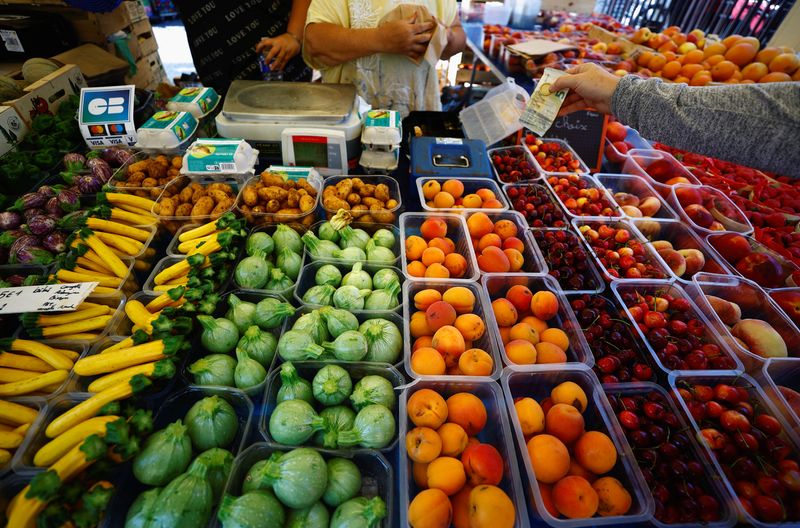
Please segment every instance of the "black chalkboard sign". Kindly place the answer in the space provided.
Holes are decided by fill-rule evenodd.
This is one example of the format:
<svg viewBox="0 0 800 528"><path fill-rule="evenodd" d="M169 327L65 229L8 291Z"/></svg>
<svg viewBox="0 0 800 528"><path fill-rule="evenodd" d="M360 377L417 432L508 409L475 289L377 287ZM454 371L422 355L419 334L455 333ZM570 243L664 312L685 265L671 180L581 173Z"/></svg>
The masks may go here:
<svg viewBox="0 0 800 528"><path fill-rule="evenodd" d="M593 111L581 110L556 119L553 125L545 135L545 137L565 140L577 153L580 157L593 172L600 170L604 147L607 116Z"/></svg>

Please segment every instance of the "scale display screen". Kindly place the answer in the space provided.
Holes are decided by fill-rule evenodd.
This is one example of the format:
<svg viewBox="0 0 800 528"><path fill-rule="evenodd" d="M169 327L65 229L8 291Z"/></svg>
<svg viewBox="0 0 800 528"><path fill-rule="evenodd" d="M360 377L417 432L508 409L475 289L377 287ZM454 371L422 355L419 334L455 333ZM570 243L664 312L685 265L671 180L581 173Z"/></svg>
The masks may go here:
<svg viewBox="0 0 800 528"><path fill-rule="evenodd" d="M292 138L295 162L298 166L324 167L328 166L328 148L326 138L302 136L293 136Z"/></svg>

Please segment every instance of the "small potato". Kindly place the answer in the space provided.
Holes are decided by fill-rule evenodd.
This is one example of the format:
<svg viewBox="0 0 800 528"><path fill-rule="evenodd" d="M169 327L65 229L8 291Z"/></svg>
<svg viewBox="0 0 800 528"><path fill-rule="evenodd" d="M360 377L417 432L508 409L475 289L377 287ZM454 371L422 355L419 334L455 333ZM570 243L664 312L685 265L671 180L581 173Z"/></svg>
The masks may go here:
<svg viewBox="0 0 800 528"><path fill-rule="evenodd" d="M284 181L282 177L276 174L268 172L263 172L260 177L260 179L264 185L270 186L273 185L281 185Z"/></svg>
<svg viewBox="0 0 800 528"><path fill-rule="evenodd" d="M299 200L299 206L300 210L304 213L310 211L314 208L315 203L315 199L308 195L302 195Z"/></svg>
<svg viewBox="0 0 800 528"><path fill-rule="evenodd" d="M266 208L267 212L274 213L276 213L279 209L280 211L281 206L280 202L278 200L272 199L267 202Z"/></svg>
<svg viewBox="0 0 800 528"><path fill-rule="evenodd" d="M177 206L175 210L174 216L185 217L190 215L192 211L193 207L191 203L184 203Z"/></svg>
<svg viewBox="0 0 800 528"><path fill-rule="evenodd" d="M154 187L158 185L158 180L157 180L153 178L144 178L146 179L142 180L141 185L143 187Z"/></svg>
<svg viewBox="0 0 800 528"><path fill-rule="evenodd" d="M146 168L150 160L143 160L133 163L128 166L128 173L143 172Z"/></svg>
<svg viewBox="0 0 800 528"><path fill-rule="evenodd" d="M228 198L219 202L218 202L212 211L212 215L216 215L221 214L226 212L233 206L232 199Z"/></svg>
<svg viewBox="0 0 800 528"><path fill-rule="evenodd" d="M366 197L362 199L362 203L369 208L373 208L371 207L376 206L382 207L383 203L375 198L371 197Z"/></svg>
<svg viewBox="0 0 800 528"><path fill-rule="evenodd" d="M214 200L217 204L222 202L231 198L231 195L219 189L212 189L208 193Z"/></svg>
<svg viewBox="0 0 800 528"><path fill-rule="evenodd" d="M353 187L351 179L345 179L338 183L335 187L335 193L337 197L345 201L347 197L352 191Z"/></svg>
<svg viewBox="0 0 800 528"><path fill-rule="evenodd" d="M363 197L374 197L375 191L375 187L377 187L373 184L366 184L362 186L360 193Z"/></svg>
<svg viewBox="0 0 800 528"><path fill-rule="evenodd" d="M288 191L286 203L288 207L292 208L297 206L299 202L300 196L296 189L292 189Z"/></svg>
<svg viewBox="0 0 800 528"><path fill-rule="evenodd" d="M347 197L346 201L352 205L358 205L362 200L360 195L356 193L350 193Z"/></svg>
<svg viewBox="0 0 800 528"><path fill-rule="evenodd" d="M174 201L170 198L164 198L158 205L157 211L160 216L172 216L175 210L176 205Z"/></svg>
<svg viewBox="0 0 800 528"><path fill-rule="evenodd" d="M252 206L258 204L258 194L256 188L252 186L247 186L243 191L242 195L242 199L244 203L248 206Z"/></svg>
<svg viewBox="0 0 800 528"><path fill-rule="evenodd" d="M340 209L350 210L351 208L349 203L334 196L330 196L323 199L323 205L326 209L334 211L338 211Z"/></svg>
<svg viewBox="0 0 800 528"><path fill-rule="evenodd" d="M250 206L246 204L243 204L239 206L239 208L242 212L246 214L251 212L251 210Z"/></svg>
<svg viewBox="0 0 800 528"><path fill-rule="evenodd" d="M277 214L282 215L297 215L301 213L301 210L297 208L284 208L277 211Z"/></svg>
<svg viewBox="0 0 800 528"><path fill-rule="evenodd" d="M170 163L171 167L172 167L179 170L182 166L182 157L178 156L174 156L171 161Z"/></svg>
<svg viewBox="0 0 800 528"><path fill-rule="evenodd" d="M282 187L287 190L294 189L297 187L295 180L289 179L284 182L284 183Z"/></svg>
<svg viewBox="0 0 800 528"><path fill-rule="evenodd" d="M150 189L149 193L140 195L143 197L148 197L155 200L156 199L161 195L163 189L153 188L151 189Z"/></svg>
<svg viewBox="0 0 800 528"><path fill-rule="evenodd" d="M133 182L142 181L145 177L145 173L141 171L130 172L129 170L129 173L127 181L129 182Z"/></svg>
<svg viewBox="0 0 800 528"><path fill-rule="evenodd" d="M215 206L214 199L207 195L199 198L191 210L191 217L198 217L205 216L211 213Z"/></svg>
<svg viewBox="0 0 800 528"><path fill-rule="evenodd" d="M398 206L398 201L394 199L388 199L390 200L386 201L385 206L387 209L392 209Z"/></svg>
<svg viewBox="0 0 800 528"><path fill-rule="evenodd" d="M179 196L181 203L186 203L191 201L194 190L190 187L185 187L179 194Z"/></svg>
<svg viewBox="0 0 800 528"><path fill-rule="evenodd" d="M353 189L360 190L365 184L363 180L359 178L352 178Z"/></svg>
<svg viewBox="0 0 800 528"><path fill-rule="evenodd" d="M386 184L382 184L382 183L375 186L374 194L375 198L383 202L385 202L391 199L389 188Z"/></svg>
<svg viewBox="0 0 800 528"><path fill-rule="evenodd" d="M309 194L316 197L317 191L305 178L300 178L297 182L297 186L301 189L305 190Z"/></svg>
<svg viewBox="0 0 800 528"><path fill-rule="evenodd" d="M262 214L267 212L265 206L264 206L260 204L255 206L251 209L251 213L255 213Z"/></svg>
<svg viewBox="0 0 800 528"><path fill-rule="evenodd" d="M191 197L191 204L195 204L201 199L208 196L206 189L200 188L202 189L196 189L193 193Z"/></svg>
<svg viewBox="0 0 800 528"><path fill-rule="evenodd" d="M375 221L371 215L369 214L364 214L359 217L359 221L365 223L374 223Z"/></svg>

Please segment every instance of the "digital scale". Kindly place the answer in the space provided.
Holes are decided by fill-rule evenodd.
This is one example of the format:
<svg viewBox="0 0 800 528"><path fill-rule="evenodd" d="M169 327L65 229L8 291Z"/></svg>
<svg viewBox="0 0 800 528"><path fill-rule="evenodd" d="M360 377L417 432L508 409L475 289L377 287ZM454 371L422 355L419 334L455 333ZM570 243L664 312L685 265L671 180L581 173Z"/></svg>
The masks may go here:
<svg viewBox="0 0 800 528"><path fill-rule="evenodd" d="M217 130L221 137L244 139L260 152L261 157L272 163L294 166L314 166L322 175L347 174L349 169L355 169L361 150L360 141L362 123L355 88L352 84L328 84L254 81L237 80L232 82L221 111L216 118Z"/></svg>

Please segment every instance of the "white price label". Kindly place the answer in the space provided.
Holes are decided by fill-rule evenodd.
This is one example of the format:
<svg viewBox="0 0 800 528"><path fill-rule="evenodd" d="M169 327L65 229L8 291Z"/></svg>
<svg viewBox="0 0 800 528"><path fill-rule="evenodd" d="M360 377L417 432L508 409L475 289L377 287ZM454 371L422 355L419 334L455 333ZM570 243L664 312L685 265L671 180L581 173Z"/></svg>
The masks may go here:
<svg viewBox="0 0 800 528"><path fill-rule="evenodd" d="M74 311L97 286L98 282L87 282L83 283L44 285L7 288L0 288L0 314L6 314L36 312Z"/></svg>

